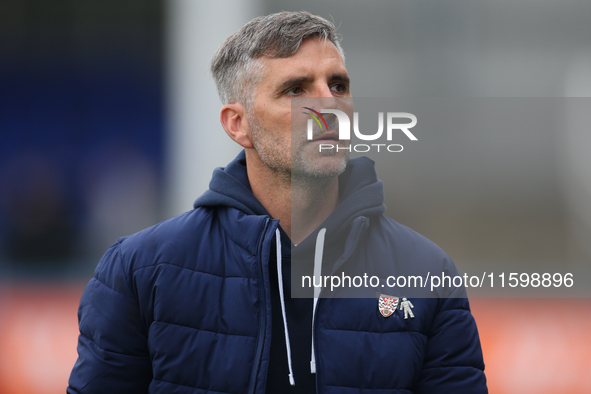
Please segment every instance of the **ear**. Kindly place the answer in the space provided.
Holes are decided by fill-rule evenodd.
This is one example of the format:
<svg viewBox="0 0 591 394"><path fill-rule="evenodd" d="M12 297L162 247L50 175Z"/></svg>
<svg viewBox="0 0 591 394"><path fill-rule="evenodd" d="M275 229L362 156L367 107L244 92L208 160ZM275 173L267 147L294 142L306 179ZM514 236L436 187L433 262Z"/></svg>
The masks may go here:
<svg viewBox="0 0 591 394"><path fill-rule="evenodd" d="M246 118L246 112L244 106L240 103L234 103L232 104L228 104L222 107L220 114L220 120L224 129L230 138L246 149L254 148L250 135L248 122Z"/></svg>

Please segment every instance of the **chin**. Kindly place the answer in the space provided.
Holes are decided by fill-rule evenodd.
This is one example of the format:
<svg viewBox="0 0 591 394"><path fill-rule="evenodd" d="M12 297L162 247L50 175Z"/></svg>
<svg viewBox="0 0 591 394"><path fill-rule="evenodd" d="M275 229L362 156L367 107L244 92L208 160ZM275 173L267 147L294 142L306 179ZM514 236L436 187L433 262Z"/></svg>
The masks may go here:
<svg viewBox="0 0 591 394"><path fill-rule="evenodd" d="M322 179L335 177L341 174L345 171L348 161L348 155L337 154L329 156L325 155L320 158L311 159L301 162L294 166L292 162L292 178L301 178Z"/></svg>

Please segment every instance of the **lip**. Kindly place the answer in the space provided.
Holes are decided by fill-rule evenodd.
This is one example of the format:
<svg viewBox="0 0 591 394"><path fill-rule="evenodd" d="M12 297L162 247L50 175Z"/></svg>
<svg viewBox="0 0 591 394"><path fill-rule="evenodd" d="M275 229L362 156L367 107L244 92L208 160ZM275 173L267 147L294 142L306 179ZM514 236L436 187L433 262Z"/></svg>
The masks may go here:
<svg viewBox="0 0 591 394"><path fill-rule="evenodd" d="M317 137L312 140L313 141L332 141L336 142L339 141L339 135L337 132L333 132L329 131L329 132L324 133Z"/></svg>

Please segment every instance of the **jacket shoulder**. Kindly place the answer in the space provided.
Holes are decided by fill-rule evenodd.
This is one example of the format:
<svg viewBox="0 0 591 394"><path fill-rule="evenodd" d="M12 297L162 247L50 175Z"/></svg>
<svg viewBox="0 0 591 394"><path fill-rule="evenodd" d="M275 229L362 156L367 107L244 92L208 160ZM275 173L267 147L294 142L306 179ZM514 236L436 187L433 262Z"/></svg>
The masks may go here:
<svg viewBox="0 0 591 394"><path fill-rule="evenodd" d="M164 221L130 236L120 238L117 242L120 246L121 259L122 263L128 265L126 269L132 272L160 262L175 265L185 266L187 262L194 261L204 252L222 248L230 252L253 255L256 251L257 239L261 237L265 224L264 217L245 214L234 208L223 207L219 208L200 207Z"/></svg>
<svg viewBox="0 0 591 394"><path fill-rule="evenodd" d="M369 227L369 231L366 235L368 243L375 252L382 270L389 275L422 277L423 283L439 282L432 277L455 277L460 275L452 259L436 244L424 236L406 226L401 224L390 218L384 216L375 219ZM449 286L433 287L425 285L408 288L410 295L417 297L448 297L461 298L466 296L464 286Z"/></svg>
<svg viewBox="0 0 591 394"><path fill-rule="evenodd" d="M414 261L436 261L451 260L447 254L436 244L421 234L402 224L386 216L381 216L377 221L376 226L370 226L370 236L377 237L379 233L391 248L394 253L400 258L408 258L412 257Z"/></svg>

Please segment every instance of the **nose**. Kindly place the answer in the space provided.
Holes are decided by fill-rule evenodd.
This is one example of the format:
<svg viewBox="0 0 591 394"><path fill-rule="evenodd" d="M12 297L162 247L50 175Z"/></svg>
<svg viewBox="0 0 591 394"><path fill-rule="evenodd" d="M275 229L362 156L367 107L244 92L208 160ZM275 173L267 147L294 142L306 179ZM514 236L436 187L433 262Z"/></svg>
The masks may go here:
<svg viewBox="0 0 591 394"><path fill-rule="evenodd" d="M334 97L333 92L329 86L325 84L320 85L316 91L314 97L316 97L321 108L326 109L336 109L338 105L337 102L337 98Z"/></svg>

